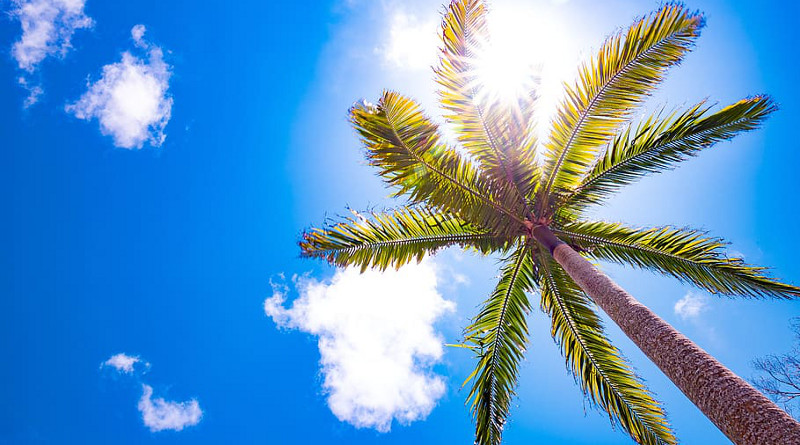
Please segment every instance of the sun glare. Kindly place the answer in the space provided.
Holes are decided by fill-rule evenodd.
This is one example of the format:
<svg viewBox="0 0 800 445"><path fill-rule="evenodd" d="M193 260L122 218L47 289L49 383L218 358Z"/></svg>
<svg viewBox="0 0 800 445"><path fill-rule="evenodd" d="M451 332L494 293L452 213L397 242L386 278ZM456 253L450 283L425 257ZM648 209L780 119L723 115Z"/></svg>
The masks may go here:
<svg viewBox="0 0 800 445"><path fill-rule="evenodd" d="M511 101L534 90L537 95L537 115L541 123L548 122L563 91L562 83L572 79L577 57L577 49L566 28L555 14L545 8L541 10L514 5L498 5L490 10L487 18L491 41L476 55L477 75L480 94Z"/></svg>

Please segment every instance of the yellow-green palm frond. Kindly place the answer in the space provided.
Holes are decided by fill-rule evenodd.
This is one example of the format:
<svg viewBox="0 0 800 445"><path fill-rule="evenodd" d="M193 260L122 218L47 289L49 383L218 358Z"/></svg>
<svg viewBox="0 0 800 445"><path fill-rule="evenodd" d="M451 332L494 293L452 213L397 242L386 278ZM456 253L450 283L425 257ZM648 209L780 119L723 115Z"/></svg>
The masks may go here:
<svg viewBox="0 0 800 445"><path fill-rule="evenodd" d="M620 425L640 444L657 445L676 443L662 409L632 370L617 348L613 346L604 334L601 321L595 312L593 305L567 274L546 253L541 252L538 259L542 309L552 318L551 335L561 348L568 367L590 401L607 412L612 423Z"/></svg>
<svg viewBox="0 0 800 445"><path fill-rule="evenodd" d="M764 268L746 264L741 258L728 258L724 251L725 243L717 238L710 237L700 231L662 227L642 229L629 228L618 223L596 222L577 222L554 228L554 232L561 238L593 258L654 270L694 284L712 293L753 297L795 298L800 296L800 288L780 282L767 276Z"/></svg>
<svg viewBox="0 0 800 445"><path fill-rule="evenodd" d="M441 142L437 126L430 121L415 102L394 92L385 92L377 105L359 103L351 109L351 121L361 136L366 148L369 162L380 169L380 175L391 185L398 187L397 195L408 195L413 203L424 203L428 206L450 212L478 226L496 231L500 235L512 235L522 221L521 214L508 209L519 208L517 198L508 195L508 190L496 187L480 175L479 171L455 151ZM514 220L518 224L508 224Z"/></svg>
<svg viewBox="0 0 800 445"><path fill-rule="evenodd" d="M523 206L527 205L525 199L538 183L539 168L535 158L534 103L535 97L534 91L513 101L493 96L481 81L480 59L489 46L489 37L486 24L486 6L482 0L451 1L445 14L442 26L443 45L436 74L437 81L442 87L439 92L440 101L445 111L445 118L454 125L460 142L475 159L488 176L500 184L512 187Z"/></svg>
<svg viewBox="0 0 800 445"><path fill-rule="evenodd" d="M519 364L526 348L528 333L526 316L531 309L527 293L533 290L537 280L531 249L527 246L520 246L512 254L502 269L499 281L495 289L471 324L465 331L465 342L477 354L478 365L467 381L472 380L472 387L468 397L476 424L476 445L499 445L517 381Z"/></svg>
<svg viewBox="0 0 800 445"><path fill-rule="evenodd" d="M577 186L595 159L597 149L610 140L621 123L628 119L633 109L643 101L661 81L667 69L681 61L683 57L692 47L704 22L701 15L689 11L679 4L668 4L652 14L637 21L626 31L609 38L602 46L597 56L580 70L578 80L574 86L567 86L564 99L554 120L550 137L545 146L544 186L542 190L543 206L551 192L558 194L568 193Z"/></svg>
<svg viewBox="0 0 800 445"><path fill-rule="evenodd" d="M742 100L711 113L704 103L700 103L680 114L674 114L663 119L655 114L635 127L630 126L610 143L605 153L596 163L582 183L563 200L563 206L570 208L580 208L601 202L622 187L645 175L673 168L677 163L720 141L731 139L738 134L757 128L777 107L768 96L756 96Z"/></svg>
<svg viewBox="0 0 800 445"><path fill-rule="evenodd" d="M372 213L369 218L358 215L346 218L342 221L324 229L317 229L304 233L300 244L302 256L322 258L338 266L357 266L364 270L369 267L376 267L383 271L390 266L398 268L412 261L421 261L425 255L431 254L442 248L455 245L468 248L473 248L485 254L504 248L508 242L488 232L475 228L452 214L439 212L422 207L400 209L386 213Z"/></svg>

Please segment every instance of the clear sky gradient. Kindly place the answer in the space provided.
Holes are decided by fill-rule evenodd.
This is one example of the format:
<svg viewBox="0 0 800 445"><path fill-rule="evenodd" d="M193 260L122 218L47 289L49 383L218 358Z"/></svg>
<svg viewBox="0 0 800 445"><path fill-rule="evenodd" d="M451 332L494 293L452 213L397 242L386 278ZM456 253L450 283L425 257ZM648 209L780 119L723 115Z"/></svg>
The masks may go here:
<svg viewBox="0 0 800 445"><path fill-rule="evenodd" d="M475 365L468 351L450 347L494 285L498 260L450 250L398 277L357 276L300 258L296 242L302 230L353 210L396 206L365 160L346 111L356 99L376 100L384 87L418 98L438 120L432 71L441 5L439 1L192 2L159 0L115 1L86 0L82 13L57 23L74 28L69 45L57 45L34 64L14 47L23 35L18 10L24 1L2 0L0 24L0 141L0 383L0 444L294 443L472 443L473 430L461 383ZM797 191L797 124L800 120L798 7L790 2L697 0L688 4L706 13L708 22L696 50L670 76L645 109L686 106L705 98L723 105L757 93L770 93L782 107L762 129L717 146L671 172L648 178L626 190L594 215L638 225L693 226L727 238L748 261L772 267L774 276L800 284L795 245L800 203ZM788 350L793 342L787 320L800 314L800 302L720 299L648 272L602 265L626 289L744 378L752 376L751 359ZM584 401L549 334L549 323L537 308L530 316L531 340L505 437L505 443L618 444L630 439ZM658 6L654 1L497 0L492 11L524 25L524 47L544 59L550 89L597 49L604 37ZM724 444L728 440L610 323L608 332L663 403L682 443ZM79 5L81 0L35 0L35 4Z"/></svg>

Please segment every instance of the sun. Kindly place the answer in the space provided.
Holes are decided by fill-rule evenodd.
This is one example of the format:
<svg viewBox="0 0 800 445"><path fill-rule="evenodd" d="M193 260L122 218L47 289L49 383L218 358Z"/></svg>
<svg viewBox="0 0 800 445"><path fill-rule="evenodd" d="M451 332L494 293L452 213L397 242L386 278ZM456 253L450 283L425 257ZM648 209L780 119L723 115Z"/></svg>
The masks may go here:
<svg viewBox="0 0 800 445"><path fill-rule="evenodd" d="M525 8L518 5L499 5L490 10L487 19L490 36L490 41L484 43L474 56L475 76L479 95L512 102L522 96L527 95L533 90L538 97L537 112L540 122L548 122L563 92L563 83L572 79L578 56L578 50L574 40L564 25L560 15L547 8Z"/></svg>
<svg viewBox="0 0 800 445"><path fill-rule="evenodd" d="M482 94L499 98L510 101L525 94L532 89L536 89L540 82L539 67L528 57L523 56L515 46L497 44L493 41L491 46L487 46L481 54L476 55L476 79Z"/></svg>

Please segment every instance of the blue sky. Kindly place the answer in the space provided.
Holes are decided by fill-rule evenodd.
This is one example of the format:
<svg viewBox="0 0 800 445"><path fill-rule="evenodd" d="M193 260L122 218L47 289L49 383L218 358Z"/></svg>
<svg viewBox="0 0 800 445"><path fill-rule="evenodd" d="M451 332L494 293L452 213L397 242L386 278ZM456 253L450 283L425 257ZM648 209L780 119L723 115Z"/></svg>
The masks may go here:
<svg viewBox="0 0 800 445"><path fill-rule="evenodd" d="M6 86L0 109L0 205L0 271L0 444L77 443L471 443L473 429L460 384L474 366L470 353L442 345L454 342L494 283L498 260L450 251L395 276L361 276L298 258L297 238L302 231L344 211L396 205L368 165L347 120L347 109L357 99L375 100L383 87L415 96L437 117L432 71L441 4L432 1L232 2L2 0L0 79ZM688 105L706 97L723 104L757 93L770 93L782 107L762 129L715 147L671 172L640 181L595 213L597 217L644 225L669 224L698 227L727 238L751 262L772 266L776 276L800 284L800 271L791 240L798 227L795 130L800 114L800 95L794 83L798 65L797 6L777 2L707 1L690 3L707 14L708 22L696 50L676 69L645 108ZM743 377L752 376L751 359L791 348L788 319L800 315L798 302L723 300L647 272L604 265L604 270L639 299ZM612 444L629 440L583 400L551 339L546 318L538 310L530 315L531 339L505 443ZM523 35L532 52L548 59L555 82L599 46L605 36L659 5L650 1L547 1L497 0L493 13L528 24ZM608 332L664 404L678 436L685 443L726 443L725 437L610 323ZM23 37L23 21L54 24L54 34Z"/></svg>

